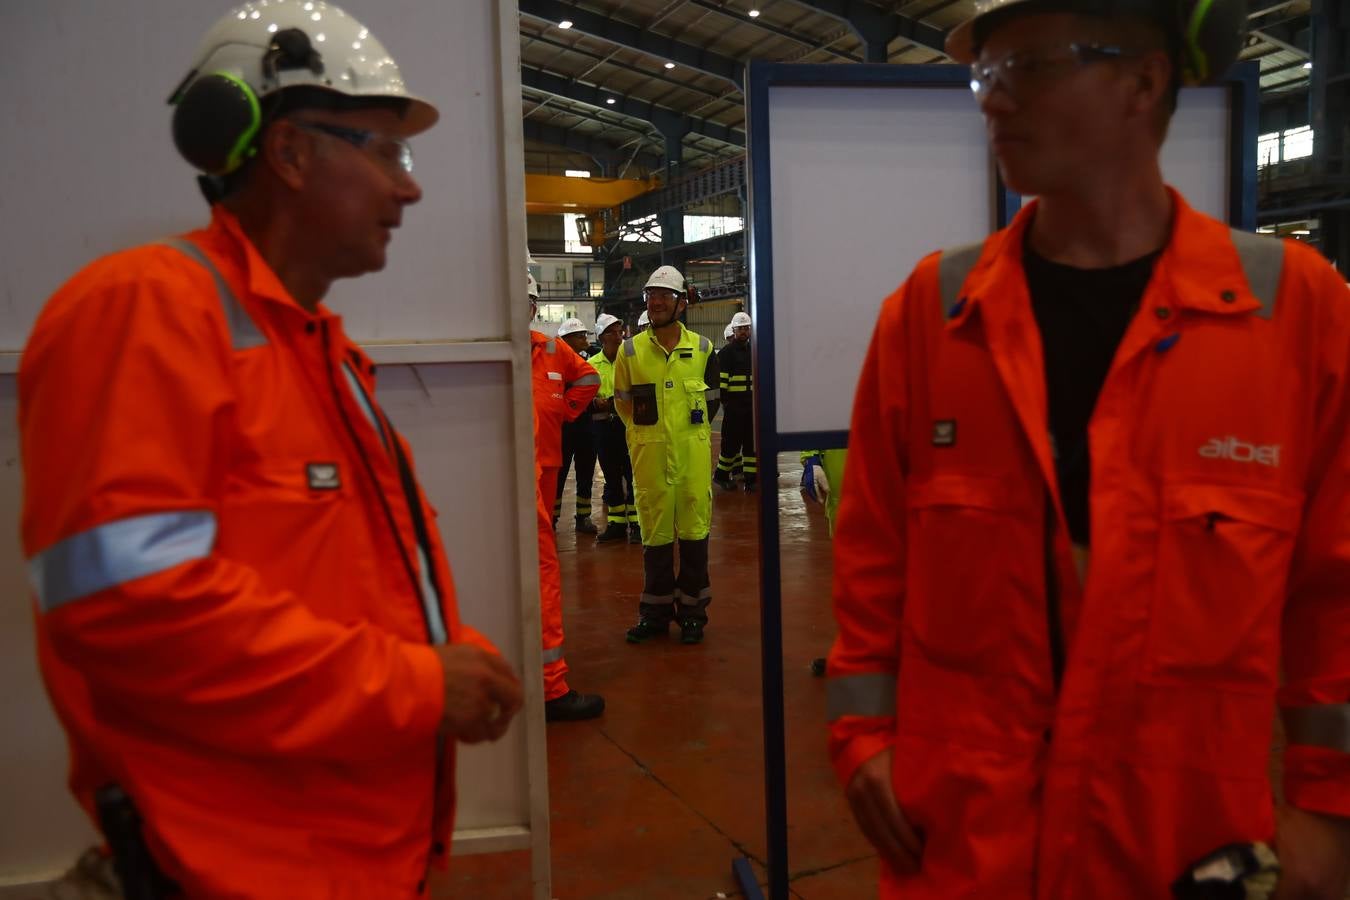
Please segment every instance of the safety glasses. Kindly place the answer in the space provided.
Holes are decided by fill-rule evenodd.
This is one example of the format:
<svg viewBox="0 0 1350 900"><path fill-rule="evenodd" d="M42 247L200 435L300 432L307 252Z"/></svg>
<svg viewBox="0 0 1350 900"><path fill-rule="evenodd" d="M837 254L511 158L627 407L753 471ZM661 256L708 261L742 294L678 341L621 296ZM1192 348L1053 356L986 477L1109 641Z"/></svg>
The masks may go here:
<svg viewBox="0 0 1350 900"><path fill-rule="evenodd" d="M413 171L413 157L411 147L406 139L371 130L350 128L332 124L291 118L293 124L303 129L328 135L344 141L366 152L391 171L407 175Z"/></svg>
<svg viewBox="0 0 1350 900"><path fill-rule="evenodd" d="M1137 56L1136 52L1118 46L1083 43L1071 43L1058 47L1016 51L994 60L978 60L972 64L970 86L977 100L982 102L990 93L996 84L1001 85L1015 99L1020 99L1030 90L1049 79L1085 65L1098 62L1116 61Z"/></svg>

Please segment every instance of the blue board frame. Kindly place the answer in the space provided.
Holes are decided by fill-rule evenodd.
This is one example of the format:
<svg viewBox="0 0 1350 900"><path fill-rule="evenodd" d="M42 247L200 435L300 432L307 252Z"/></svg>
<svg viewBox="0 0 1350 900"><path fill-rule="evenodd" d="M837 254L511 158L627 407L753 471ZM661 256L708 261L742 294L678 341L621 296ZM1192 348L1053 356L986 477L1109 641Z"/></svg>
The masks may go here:
<svg viewBox="0 0 1350 900"><path fill-rule="evenodd" d="M772 87L948 87L969 90L969 68L957 65L797 64L750 62L746 79L747 141L749 167L751 317L755 366L755 422L761 487L759 517L760 541L759 568L761 599L761 660L768 895L772 900L787 900L789 893L784 693L782 642L782 596L777 488L778 452L847 447L848 433L831 431L779 434L777 427L776 363L774 345L772 238L768 97ZM1259 66L1252 61L1235 66L1226 81L1232 91L1229 164L1229 224L1248 230L1256 229L1256 160L1259 123ZM994 220L998 228L1007 224L1020 207L1022 198L999 183L994 200ZM749 864L741 859L733 861L733 873L749 899L763 897Z"/></svg>

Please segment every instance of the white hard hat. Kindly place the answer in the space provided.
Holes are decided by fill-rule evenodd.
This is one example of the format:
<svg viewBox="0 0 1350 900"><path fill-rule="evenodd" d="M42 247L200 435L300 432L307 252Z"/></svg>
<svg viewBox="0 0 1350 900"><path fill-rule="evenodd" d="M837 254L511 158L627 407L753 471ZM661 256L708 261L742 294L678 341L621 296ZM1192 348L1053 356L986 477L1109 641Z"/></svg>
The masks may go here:
<svg viewBox="0 0 1350 900"><path fill-rule="evenodd" d="M651 325L648 313L644 310L640 315L637 321L639 327Z"/></svg>
<svg viewBox="0 0 1350 900"><path fill-rule="evenodd" d="M604 313L597 317L595 328L597 338L615 324L621 324L621 320L610 314Z"/></svg>
<svg viewBox="0 0 1350 900"><path fill-rule="evenodd" d="M751 318L744 312L736 312L733 316L730 322L730 327L734 328L744 326L746 327L751 326Z"/></svg>
<svg viewBox="0 0 1350 900"><path fill-rule="evenodd" d="M724 331L724 339L730 340L732 338L734 326L728 323Z"/></svg>
<svg viewBox="0 0 1350 900"><path fill-rule="evenodd" d="M649 278L644 287L644 291L653 288L663 288L670 289L682 294L686 288L684 276L673 266L664 265L657 268Z"/></svg>
<svg viewBox="0 0 1350 900"><path fill-rule="evenodd" d="M586 333L588 329L578 318L573 317L567 319L562 322L557 331L557 337L564 337L571 334L578 333Z"/></svg>
<svg viewBox="0 0 1350 900"><path fill-rule="evenodd" d="M527 273L527 292L532 301L537 301L540 296L540 289L538 283L532 273Z"/></svg>
<svg viewBox="0 0 1350 900"><path fill-rule="evenodd" d="M206 32L186 76L168 101L175 106L173 133L179 152L198 169L213 175L224 175L238 168L252 153L254 141L265 123L259 101L290 88L305 87L352 98L389 98L408 102L398 135L405 138L430 128L439 118L435 106L409 93L399 67L382 44L357 20L324 0L257 0L232 9Z"/></svg>

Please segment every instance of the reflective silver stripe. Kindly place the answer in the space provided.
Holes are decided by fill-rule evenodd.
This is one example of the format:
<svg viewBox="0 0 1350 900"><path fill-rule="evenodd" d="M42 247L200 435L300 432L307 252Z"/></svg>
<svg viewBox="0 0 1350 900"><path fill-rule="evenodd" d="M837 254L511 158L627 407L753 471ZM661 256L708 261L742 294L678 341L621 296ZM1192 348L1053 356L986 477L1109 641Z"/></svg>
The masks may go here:
<svg viewBox="0 0 1350 900"><path fill-rule="evenodd" d="M1350 704L1328 704L1285 708L1281 712L1288 743L1292 745L1315 746L1350 754Z"/></svg>
<svg viewBox="0 0 1350 900"><path fill-rule="evenodd" d="M49 612L62 605L133 580L167 570L185 562L210 556L218 529L215 515L208 511L193 510L150 514L113 521L68 537L33 557L29 562L29 580L43 612Z"/></svg>
<svg viewBox="0 0 1350 900"><path fill-rule="evenodd" d="M363 387L349 364L344 361L342 369L351 392L371 426L377 433L386 450L390 449L389 440L382 421L376 414L372 404Z"/></svg>
<svg viewBox="0 0 1350 900"><path fill-rule="evenodd" d="M546 341L545 349L547 353L552 354L556 351L556 339L550 339Z"/></svg>
<svg viewBox="0 0 1350 900"><path fill-rule="evenodd" d="M980 258L984 244L980 242L943 251L939 263L939 281L943 314L944 319L952 317L953 311L960 299L960 291L970 273Z"/></svg>
<svg viewBox="0 0 1350 900"><path fill-rule="evenodd" d="M697 597L693 597L677 589L674 596L680 601L689 600L692 602L697 602L703 600L708 600L712 598L711 586L700 589Z"/></svg>
<svg viewBox="0 0 1350 900"><path fill-rule="evenodd" d="M542 651L542 663L547 664L561 661L564 657L564 650L561 645L555 648L547 648Z"/></svg>
<svg viewBox="0 0 1350 900"><path fill-rule="evenodd" d="M1266 319L1272 319L1282 272L1284 257L1284 248L1282 239L1231 229L1231 237L1238 254L1250 291L1261 304L1261 309L1254 314Z"/></svg>
<svg viewBox="0 0 1350 900"><path fill-rule="evenodd" d="M629 338L624 341L623 345L624 355L630 357L636 356L636 349L632 338Z"/></svg>
<svg viewBox="0 0 1350 900"><path fill-rule="evenodd" d="M700 353L709 351L711 347L711 343L707 337L700 335L699 348Z"/></svg>
<svg viewBox="0 0 1350 900"><path fill-rule="evenodd" d="M210 258L195 243L179 238L169 238L158 243L177 250L197 262L211 274L215 282L222 308L231 336L231 343L234 350L244 350L265 345L267 341Z"/></svg>
<svg viewBox="0 0 1350 900"><path fill-rule="evenodd" d="M826 699L827 721L832 722L844 716L895 716L896 676L891 674L872 673L828 678L826 686Z"/></svg>
<svg viewBox="0 0 1350 900"><path fill-rule="evenodd" d="M430 565L423 547L419 541L417 548L422 601L432 644L445 644L448 638L440 605L440 599L429 577Z"/></svg>
<svg viewBox="0 0 1350 900"><path fill-rule="evenodd" d="M654 595L643 593L640 596L640 602L653 605L658 605L673 604L675 600L674 594L664 595Z"/></svg>
<svg viewBox="0 0 1350 900"><path fill-rule="evenodd" d="M632 398L632 395L630 391L616 389L614 395L615 398L626 402L631 402Z"/></svg>
<svg viewBox="0 0 1350 900"><path fill-rule="evenodd" d="M720 400L720 389L709 389L705 391L705 401Z"/></svg>
<svg viewBox="0 0 1350 900"><path fill-rule="evenodd" d="M589 374L582 377L568 384L567 387L580 386L599 385L601 382L599 374Z"/></svg>

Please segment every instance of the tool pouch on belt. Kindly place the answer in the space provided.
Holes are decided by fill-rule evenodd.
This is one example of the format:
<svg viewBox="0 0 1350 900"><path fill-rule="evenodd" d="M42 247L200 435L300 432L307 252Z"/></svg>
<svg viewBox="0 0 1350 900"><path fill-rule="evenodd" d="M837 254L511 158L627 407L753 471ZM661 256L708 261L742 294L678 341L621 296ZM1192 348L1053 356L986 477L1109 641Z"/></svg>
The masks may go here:
<svg viewBox="0 0 1350 900"><path fill-rule="evenodd" d="M631 392L634 424L646 426L658 424L658 407L656 395L656 387L654 383L632 385Z"/></svg>
<svg viewBox="0 0 1350 900"><path fill-rule="evenodd" d="M1228 844L1192 865L1187 872L1172 885L1172 895L1177 900L1268 900L1273 896L1278 880L1280 869L1276 854L1266 843Z"/></svg>

